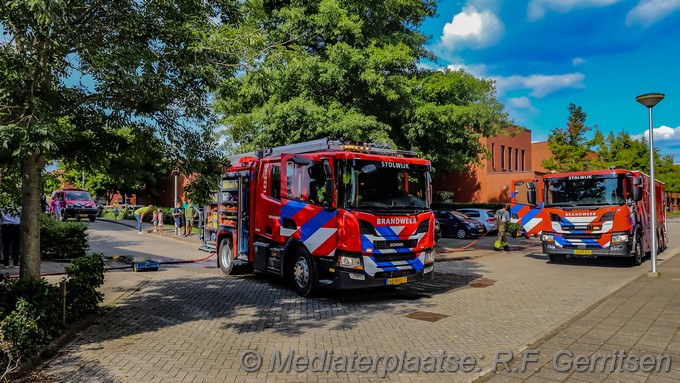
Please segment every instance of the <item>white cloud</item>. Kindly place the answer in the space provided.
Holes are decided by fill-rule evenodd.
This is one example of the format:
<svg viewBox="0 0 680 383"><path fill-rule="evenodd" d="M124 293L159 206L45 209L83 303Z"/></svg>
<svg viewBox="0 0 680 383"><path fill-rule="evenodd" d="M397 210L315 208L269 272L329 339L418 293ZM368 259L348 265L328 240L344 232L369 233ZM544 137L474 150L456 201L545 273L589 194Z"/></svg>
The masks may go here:
<svg viewBox="0 0 680 383"><path fill-rule="evenodd" d="M485 78L489 77L487 74L487 66L484 64L471 65L459 64L452 64L447 67L450 70L455 71L462 70L473 75L473 76L481 78Z"/></svg>
<svg viewBox="0 0 680 383"><path fill-rule="evenodd" d="M524 96L523 97L511 98L507 99L507 101L508 105L514 108L523 109L527 109L533 107L531 101L528 97Z"/></svg>
<svg viewBox="0 0 680 383"><path fill-rule="evenodd" d="M627 14L626 23L629 26L638 24L644 27L647 27L669 15L671 13L679 9L680 9L680 0L641 0L637 6L635 7Z"/></svg>
<svg viewBox="0 0 680 383"><path fill-rule="evenodd" d="M518 89L531 89L529 95L538 98L542 98L561 89L570 88L585 88L583 81L586 77L580 73L569 73L571 74L553 75L544 75L538 74L527 76L522 76L516 75L505 77L492 77L496 82L498 94L502 94L508 91Z"/></svg>
<svg viewBox="0 0 680 383"><path fill-rule="evenodd" d="M654 141L676 141L680 144L680 126L673 128L663 125L653 129L654 133ZM648 139L649 135L649 130L646 130L644 133L632 136L635 139L639 140L643 138Z"/></svg>
<svg viewBox="0 0 680 383"><path fill-rule="evenodd" d="M580 57L577 57L572 60L572 65L574 66L578 66L584 63L585 61L586 60Z"/></svg>
<svg viewBox="0 0 680 383"><path fill-rule="evenodd" d="M458 50L469 48L477 49L487 47L498 41L503 34L504 30L503 24L491 10L478 11L476 7L468 5L462 11L454 16L451 22L445 24L441 38L442 44L449 49Z"/></svg>
<svg viewBox="0 0 680 383"><path fill-rule="evenodd" d="M565 13L570 11L575 8L601 7L611 5L619 2L623 0L531 0L528 5L527 14L528 19L532 21L542 19L548 11L554 11L560 13Z"/></svg>

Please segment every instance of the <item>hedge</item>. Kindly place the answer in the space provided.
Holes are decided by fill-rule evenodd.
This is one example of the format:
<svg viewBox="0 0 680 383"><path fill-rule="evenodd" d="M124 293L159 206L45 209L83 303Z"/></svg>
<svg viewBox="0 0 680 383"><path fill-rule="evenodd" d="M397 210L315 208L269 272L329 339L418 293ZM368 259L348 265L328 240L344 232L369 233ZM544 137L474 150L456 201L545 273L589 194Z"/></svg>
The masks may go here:
<svg viewBox="0 0 680 383"><path fill-rule="evenodd" d="M44 215L41 220L40 235L41 260L71 259L85 256L89 247L88 239L87 224L80 222L72 222L68 221L64 222L54 220L50 216Z"/></svg>

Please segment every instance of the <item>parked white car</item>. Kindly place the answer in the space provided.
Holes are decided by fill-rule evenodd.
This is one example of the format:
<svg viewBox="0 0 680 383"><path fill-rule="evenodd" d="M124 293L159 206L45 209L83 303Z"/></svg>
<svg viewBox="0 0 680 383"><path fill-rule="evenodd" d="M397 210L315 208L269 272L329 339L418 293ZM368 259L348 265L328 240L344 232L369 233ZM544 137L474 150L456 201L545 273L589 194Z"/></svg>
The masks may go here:
<svg viewBox="0 0 680 383"><path fill-rule="evenodd" d="M487 231L492 231L497 229L497 224L494 211L489 209L473 208L462 208L456 210L479 222L483 224Z"/></svg>

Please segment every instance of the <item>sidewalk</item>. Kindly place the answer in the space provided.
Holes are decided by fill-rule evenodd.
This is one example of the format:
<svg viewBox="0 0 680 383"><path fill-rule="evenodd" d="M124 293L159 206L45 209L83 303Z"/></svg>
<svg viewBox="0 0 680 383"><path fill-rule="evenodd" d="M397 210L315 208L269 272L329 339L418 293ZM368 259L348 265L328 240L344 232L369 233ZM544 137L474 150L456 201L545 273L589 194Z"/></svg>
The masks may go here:
<svg viewBox="0 0 680 383"><path fill-rule="evenodd" d="M643 276L615 292L587 311L564 325L559 331L528 347L524 352L536 352L537 361L533 362L519 353L515 354L508 372L503 364L497 364L497 373L492 372L481 378L479 382L643 382L680 382L680 256L675 256L659 265L661 275L657 278ZM652 365L652 371L644 371L640 362L632 362L639 357L644 361L646 356ZM566 294L578 294L578 286L570 286L564 289ZM522 367L523 358L528 361L524 373ZM579 358L584 365L576 365ZM663 258L671 256L664 253ZM643 265L649 267L649 261Z"/></svg>

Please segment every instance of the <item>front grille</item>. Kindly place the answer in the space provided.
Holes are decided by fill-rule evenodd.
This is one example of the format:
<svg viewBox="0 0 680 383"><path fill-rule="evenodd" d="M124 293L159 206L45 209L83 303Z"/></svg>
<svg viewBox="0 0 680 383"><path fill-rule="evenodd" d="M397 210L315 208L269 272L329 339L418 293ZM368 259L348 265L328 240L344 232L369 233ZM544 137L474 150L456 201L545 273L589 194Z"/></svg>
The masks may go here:
<svg viewBox="0 0 680 383"><path fill-rule="evenodd" d="M416 258L415 253L411 252L407 253L385 254L374 254L373 257L376 262L388 262L405 261L412 260Z"/></svg>
<svg viewBox="0 0 680 383"><path fill-rule="evenodd" d="M567 240L584 240L582 239L598 240L601 238L601 234L565 234L564 233L563 238Z"/></svg>
<svg viewBox="0 0 680 383"><path fill-rule="evenodd" d="M575 226L567 225L569 226L562 225L561 228L566 231L593 231L595 226L591 225L581 225Z"/></svg>
<svg viewBox="0 0 680 383"><path fill-rule="evenodd" d="M408 276L412 275L416 273L416 270L410 269L408 270L399 270L384 272L379 272L375 273L375 278L392 278L399 277Z"/></svg>
<svg viewBox="0 0 680 383"><path fill-rule="evenodd" d="M416 248L418 240L416 239L409 239L411 240L406 240L384 241L374 241L374 248L378 250L396 249L401 248Z"/></svg>

